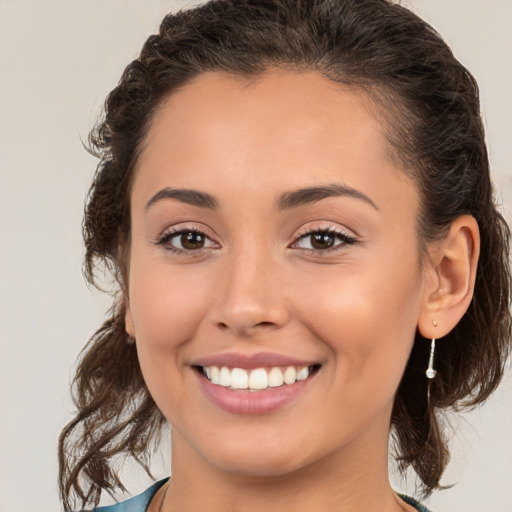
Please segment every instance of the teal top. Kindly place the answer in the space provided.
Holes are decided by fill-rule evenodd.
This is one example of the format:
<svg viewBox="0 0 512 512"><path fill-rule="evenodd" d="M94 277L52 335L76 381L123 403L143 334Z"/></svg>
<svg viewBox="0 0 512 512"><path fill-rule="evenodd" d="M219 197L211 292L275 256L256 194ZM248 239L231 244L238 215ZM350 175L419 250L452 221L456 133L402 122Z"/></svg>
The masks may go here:
<svg viewBox="0 0 512 512"><path fill-rule="evenodd" d="M168 478L166 478L155 483L142 493L125 501L109 506L95 508L93 512L146 512L147 509L152 499L160 488L167 482Z"/></svg>
<svg viewBox="0 0 512 512"><path fill-rule="evenodd" d="M430 512L427 508L413 498L410 497L402 494L399 494L400 498L408 504L414 507L420 512Z"/></svg>
<svg viewBox="0 0 512 512"><path fill-rule="evenodd" d="M93 512L146 512L149 505L152 499L160 488L167 482L168 478L156 482L155 484L154 484L141 494L122 502L109 506L96 508ZM420 512L429 512L427 509L414 499L403 495L399 495L403 500L414 507Z"/></svg>

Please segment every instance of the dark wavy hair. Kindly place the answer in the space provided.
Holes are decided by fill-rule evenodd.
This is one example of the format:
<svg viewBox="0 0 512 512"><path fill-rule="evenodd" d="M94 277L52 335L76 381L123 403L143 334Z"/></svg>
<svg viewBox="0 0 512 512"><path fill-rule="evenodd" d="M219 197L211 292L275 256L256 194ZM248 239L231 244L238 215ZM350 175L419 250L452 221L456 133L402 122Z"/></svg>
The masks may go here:
<svg viewBox="0 0 512 512"><path fill-rule="evenodd" d="M453 219L467 213L479 222L481 245L474 296L466 314L438 347L437 378L429 385L425 376L429 345L418 335L396 396L390 425L400 469L411 466L420 478L424 495L437 488L449 457L439 418L441 409L471 407L484 401L499 384L511 346L509 230L494 203L477 83L431 26L403 7L387 0L215 0L198 7L165 16L158 33L147 38L139 57L127 66L117 87L108 95L104 116L90 136L91 149L100 159L87 200L83 228L85 244L85 274L90 283L97 284L97 270L112 272L119 290L109 316L83 350L73 383L74 401L79 412L63 430L59 443L60 489L65 509L98 503L101 491L125 490L115 468L118 457L133 457L147 469L149 454L166 422L146 388L139 365L135 345L127 340L124 323L123 279L127 253L119 249L130 245L130 188L133 172L148 125L163 99L201 73L212 70L247 78L275 68L296 72L316 71L330 80L364 90L374 101L386 131L390 149L402 168L417 184L421 199L418 233L421 247L443 236Z"/></svg>

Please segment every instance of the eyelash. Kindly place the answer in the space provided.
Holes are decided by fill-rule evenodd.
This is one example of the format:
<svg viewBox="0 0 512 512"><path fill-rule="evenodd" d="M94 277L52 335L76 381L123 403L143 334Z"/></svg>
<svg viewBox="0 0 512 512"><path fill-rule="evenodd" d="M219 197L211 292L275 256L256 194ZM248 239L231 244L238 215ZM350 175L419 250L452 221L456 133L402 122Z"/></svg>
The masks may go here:
<svg viewBox="0 0 512 512"><path fill-rule="evenodd" d="M174 254L183 255L187 253L187 255L199 255L211 248L209 247L203 247L198 249L190 250L182 249L174 247L170 243L172 239L186 234L191 234L204 237L207 240L211 241L211 238L202 231L194 227L189 228L185 227L178 228L172 228L168 231L165 232L156 240L155 245L163 246L165 250Z"/></svg>
<svg viewBox="0 0 512 512"><path fill-rule="evenodd" d="M345 246L354 245L358 243L356 239L344 232L331 226L327 227L311 229L299 234L290 246L292 248L296 248L301 241L318 234L330 235L338 239L338 243L331 247L325 249L303 248L302 250L306 251L314 255L326 254L339 251ZM200 230L194 227L189 228L185 227L181 228L172 228L163 234L155 241L155 245L163 246L165 250L174 254L183 255L199 255L206 251L211 250L213 247L202 247L198 249L187 250L174 247L170 243L172 239L185 234L191 234L203 237L214 244L210 237Z"/></svg>
<svg viewBox="0 0 512 512"><path fill-rule="evenodd" d="M342 250L344 247L357 244L357 240L343 231L331 226L326 227L310 229L299 235L292 245L292 247L297 245L301 241L318 234L330 235L331 236L338 239L338 243L331 247L324 249L303 249L311 254L316 255L328 254Z"/></svg>

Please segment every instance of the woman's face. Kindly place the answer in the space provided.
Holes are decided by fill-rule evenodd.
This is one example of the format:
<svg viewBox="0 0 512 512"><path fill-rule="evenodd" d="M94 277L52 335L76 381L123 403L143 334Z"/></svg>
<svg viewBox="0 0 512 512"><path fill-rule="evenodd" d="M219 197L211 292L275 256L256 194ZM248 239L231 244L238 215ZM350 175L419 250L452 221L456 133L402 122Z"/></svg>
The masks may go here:
<svg viewBox="0 0 512 512"><path fill-rule="evenodd" d="M387 142L368 98L354 89L339 86L315 73L296 74L275 72L245 81L217 73L203 74L164 101L152 121L137 168L131 199L132 228L126 330L135 337L144 378L159 408L173 426L173 451L211 467L245 475L281 475L321 461L343 460L357 453L386 453L389 424L394 396L413 344L424 291L415 224L419 199L414 185L389 157Z"/></svg>

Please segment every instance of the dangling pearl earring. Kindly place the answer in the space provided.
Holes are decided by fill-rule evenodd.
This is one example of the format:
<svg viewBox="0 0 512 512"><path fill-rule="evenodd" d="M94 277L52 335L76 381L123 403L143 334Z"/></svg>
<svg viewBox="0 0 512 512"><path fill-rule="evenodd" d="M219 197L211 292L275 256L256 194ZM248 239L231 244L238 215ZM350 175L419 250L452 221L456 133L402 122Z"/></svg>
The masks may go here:
<svg viewBox="0 0 512 512"><path fill-rule="evenodd" d="M426 376L428 379L432 379L436 377L437 371L433 368L434 361L435 347L435 343L436 339L434 337L431 341L431 347L429 360L428 365L428 367L426 371ZM437 323L436 320L433 320L432 323L434 327L437 327Z"/></svg>
<svg viewBox="0 0 512 512"><path fill-rule="evenodd" d="M434 337L431 341L431 347L429 360L428 367L426 371L426 376L428 379L432 379L436 376L437 372L433 367L435 348L435 343L436 339Z"/></svg>

